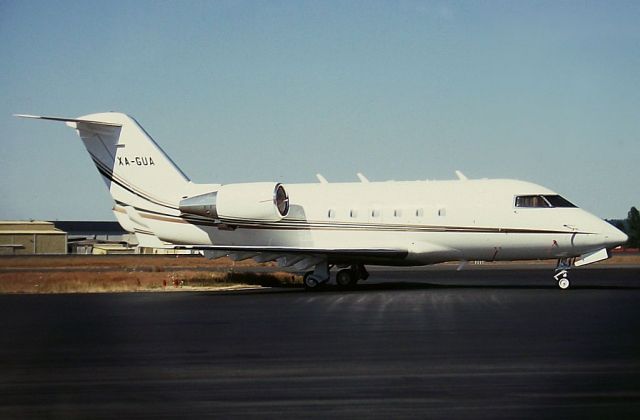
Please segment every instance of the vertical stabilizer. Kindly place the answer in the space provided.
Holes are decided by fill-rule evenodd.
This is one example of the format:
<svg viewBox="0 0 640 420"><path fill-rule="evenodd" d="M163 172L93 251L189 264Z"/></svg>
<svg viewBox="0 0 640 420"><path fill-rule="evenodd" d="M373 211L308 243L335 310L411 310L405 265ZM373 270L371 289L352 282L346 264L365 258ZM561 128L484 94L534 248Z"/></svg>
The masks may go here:
<svg viewBox="0 0 640 420"><path fill-rule="evenodd" d="M97 113L73 119L69 118L47 117L19 115L23 117L62 121L71 127L76 129L93 161L106 184L112 197L118 206L127 207L167 214L179 214L178 203L188 188L189 180L186 176L133 118L121 113Z"/></svg>

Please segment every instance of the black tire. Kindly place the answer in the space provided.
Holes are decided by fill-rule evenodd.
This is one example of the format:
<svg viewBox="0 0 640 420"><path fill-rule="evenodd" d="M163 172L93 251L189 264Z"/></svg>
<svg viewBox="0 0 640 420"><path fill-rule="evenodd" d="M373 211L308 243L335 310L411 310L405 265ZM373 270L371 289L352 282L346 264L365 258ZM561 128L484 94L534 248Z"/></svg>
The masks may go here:
<svg viewBox="0 0 640 420"><path fill-rule="evenodd" d="M320 287L320 284L315 278L311 277L313 273L314 272L310 271L306 273L305 273L303 277L303 281L305 289L309 291L316 290Z"/></svg>
<svg viewBox="0 0 640 420"><path fill-rule="evenodd" d="M356 284L358 280L356 274L353 270L349 269L344 269L339 271L336 275L336 284L340 287L351 287Z"/></svg>

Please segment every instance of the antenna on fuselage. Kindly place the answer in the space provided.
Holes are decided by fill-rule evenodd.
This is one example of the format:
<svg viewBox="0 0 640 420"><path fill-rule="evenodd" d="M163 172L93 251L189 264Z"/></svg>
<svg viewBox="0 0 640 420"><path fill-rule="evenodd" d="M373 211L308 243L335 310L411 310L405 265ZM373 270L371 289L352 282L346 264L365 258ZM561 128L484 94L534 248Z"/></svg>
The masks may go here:
<svg viewBox="0 0 640 420"><path fill-rule="evenodd" d="M317 173L316 176L319 182L323 184L328 184L328 182L326 178L321 175L322 174Z"/></svg>
<svg viewBox="0 0 640 420"><path fill-rule="evenodd" d="M359 172L358 171L357 176L362 183L367 183L371 182L361 173Z"/></svg>

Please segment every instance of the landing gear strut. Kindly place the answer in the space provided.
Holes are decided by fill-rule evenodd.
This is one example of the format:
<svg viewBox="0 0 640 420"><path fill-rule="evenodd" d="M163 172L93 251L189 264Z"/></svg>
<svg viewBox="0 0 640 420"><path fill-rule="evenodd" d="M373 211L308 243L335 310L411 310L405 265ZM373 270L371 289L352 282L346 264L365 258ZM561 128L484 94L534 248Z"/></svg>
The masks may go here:
<svg viewBox="0 0 640 420"><path fill-rule="evenodd" d="M569 270L573 265L575 258L559 258L558 261L554 278L558 282L558 286L562 289L568 289L570 285L569 278L568 279Z"/></svg>

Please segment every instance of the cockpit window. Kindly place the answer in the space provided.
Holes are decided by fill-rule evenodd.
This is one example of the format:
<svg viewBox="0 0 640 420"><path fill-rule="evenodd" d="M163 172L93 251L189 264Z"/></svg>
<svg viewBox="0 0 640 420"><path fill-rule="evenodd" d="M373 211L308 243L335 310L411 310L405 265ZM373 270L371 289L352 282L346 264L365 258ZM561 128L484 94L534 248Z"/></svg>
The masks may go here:
<svg viewBox="0 0 640 420"><path fill-rule="evenodd" d="M576 206L564 198L559 195L547 195L543 197L550 203L552 207L556 207L575 208Z"/></svg>
<svg viewBox="0 0 640 420"><path fill-rule="evenodd" d="M522 208L572 208L577 207L559 195L526 195L524 196L517 196L515 199L515 206Z"/></svg>
<svg viewBox="0 0 640 420"><path fill-rule="evenodd" d="M532 195L526 196L517 196L515 203L516 207L527 208L542 208L551 207L547 201L542 196Z"/></svg>

